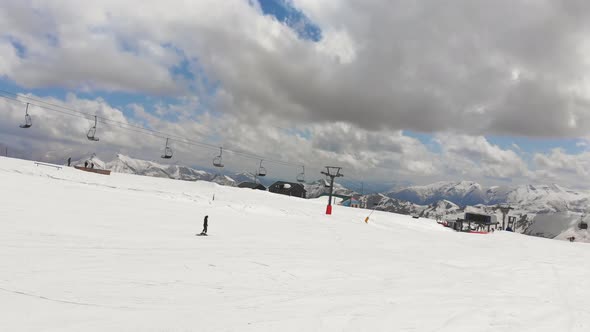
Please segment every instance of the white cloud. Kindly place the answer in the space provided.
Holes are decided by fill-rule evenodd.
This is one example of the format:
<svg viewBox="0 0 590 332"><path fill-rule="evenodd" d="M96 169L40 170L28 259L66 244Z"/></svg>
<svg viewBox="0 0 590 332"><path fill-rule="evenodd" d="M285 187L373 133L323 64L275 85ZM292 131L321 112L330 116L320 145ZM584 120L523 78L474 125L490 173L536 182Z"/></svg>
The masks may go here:
<svg viewBox="0 0 590 332"><path fill-rule="evenodd" d="M251 117L271 115L300 124L310 123L347 122L369 130L415 130L425 132L443 132L449 130L471 135L502 134L536 136L562 136L581 135L590 119L586 74L589 70L587 58L589 5L580 3L542 2L499 0L491 4L460 1L449 4L436 1L294 1L322 30L324 38L317 43L300 39L296 32L242 0L177 2L145 1L92 1L80 6L78 1L35 2L6 0L0 10L1 56L0 74L26 87L61 86L73 89L132 91L179 96L193 93L185 79L172 73L172 68L187 60L198 80L205 74L209 79L219 81L220 112L248 113ZM7 40L16 40L25 47L25 57L14 57L14 50L8 47Z"/></svg>
<svg viewBox="0 0 590 332"><path fill-rule="evenodd" d="M34 3L10 0L3 3L0 13L0 40L18 42L23 48L23 56L19 58L11 57L8 65L1 67L0 75L4 75L27 88L60 86L78 90L138 91L154 94L163 94L178 93L184 88L183 82L178 82L171 74L169 69L181 60L173 50L165 48L155 40L146 39L140 40L122 38L123 33L112 26L107 1L101 5L88 3L81 7L77 2ZM3 58L11 52L0 50ZM34 11L27 6L35 6Z"/></svg>
<svg viewBox="0 0 590 332"><path fill-rule="evenodd" d="M507 149L503 149L496 145L491 144L486 138L481 136L450 135L438 135L437 140L441 147L444 163L453 171L476 178L486 177L507 179L518 178L525 178L529 176L529 172L527 164L523 161L519 155L512 150Z"/></svg>
<svg viewBox="0 0 590 332"><path fill-rule="evenodd" d="M590 152L584 152L577 154L569 154L557 147L547 154L535 154L533 159L537 170L535 175L538 182L552 182L563 183L577 187L588 187L581 179L587 178L590 174Z"/></svg>

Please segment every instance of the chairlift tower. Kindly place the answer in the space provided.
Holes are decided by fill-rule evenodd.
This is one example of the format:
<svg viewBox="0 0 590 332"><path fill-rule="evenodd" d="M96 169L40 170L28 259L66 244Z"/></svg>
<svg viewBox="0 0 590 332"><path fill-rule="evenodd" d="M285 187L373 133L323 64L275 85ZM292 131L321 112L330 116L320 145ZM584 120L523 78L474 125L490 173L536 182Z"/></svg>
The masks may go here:
<svg viewBox="0 0 590 332"><path fill-rule="evenodd" d="M330 166L326 166L326 172L322 171L321 174L323 174L331 178L330 184L329 199L329 201L326 210L326 215L331 215L332 211L332 202L333 188L334 180L336 177L340 177L344 176L340 172L342 168L340 167Z"/></svg>
<svg viewBox="0 0 590 332"><path fill-rule="evenodd" d="M499 205L501 206L497 206L497 210L498 208L501 212L503 216L502 221L502 230L505 230L505 223L506 217L510 211L511 210L513 210L513 208L508 205L509 206L503 205ZM515 224L513 227L516 228Z"/></svg>
<svg viewBox="0 0 590 332"><path fill-rule="evenodd" d="M302 165L302 173L299 173L296 178L297 182L304 183L305 181L305 167L306 166Z"/></svg>

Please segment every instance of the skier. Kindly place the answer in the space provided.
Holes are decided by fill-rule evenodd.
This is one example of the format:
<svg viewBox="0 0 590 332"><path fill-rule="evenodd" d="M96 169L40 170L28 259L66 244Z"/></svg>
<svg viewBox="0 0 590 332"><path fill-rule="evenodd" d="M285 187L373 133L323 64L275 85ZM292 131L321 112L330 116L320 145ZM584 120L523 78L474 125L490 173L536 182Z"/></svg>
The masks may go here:
<svg viewBox="0 0 590 332"><path fill-rule="evenodd" d="M205 216L204 219L203 226L203 230L200 235L207 235L208 221L208 216Z"/></svg>
<svg viewBox="0 0 590 332"><path fill-rule="evenodd" d="M68 167L72 166L71 165L71 157L69 157L67 161L68 163Z"/></svg>
<svg viewBox="0 0 590 332"><path fill-rule="evenodd" d="M88 168L88 161L85 161L84 166L84 168Z"/></svg>
<svg viewBox="0 0 590 332"><path fill-rule="evenodd" d="M94 164L95 163L91 162L91 169L94 169Z"/></svg>

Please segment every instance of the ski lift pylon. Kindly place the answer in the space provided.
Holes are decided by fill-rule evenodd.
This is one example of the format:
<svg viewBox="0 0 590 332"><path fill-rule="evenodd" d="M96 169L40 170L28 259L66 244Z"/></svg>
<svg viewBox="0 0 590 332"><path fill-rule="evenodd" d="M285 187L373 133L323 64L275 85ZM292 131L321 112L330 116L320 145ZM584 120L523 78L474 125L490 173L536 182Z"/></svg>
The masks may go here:
<svg viewBox="0 0 590 332"><path fill-rule="evenodd" d="M267 173L265 168L262 166L263 160L261 160L260 163L258 170L257 175L263 177L264 175L265 177Z"/></svg>
<svg viewBox="0 0 590 332"><path fill-rule="evenodd" d="M220 154L216 157L213 160L213 165L216 167L224 167L223 163L222 154L222 147L220 147Z"/></svg>
<svg viewBox="0 0 590 332"><path fill-rule="evenodd" d="M23 129L30 128L32 125L32 120L29 114L28 113L29 105L31 104L27 103L26 104L25 121L25 123L18 126L21 128L25 128Z"/></svg>
<svg viewBox="0 0 590 332"><path fill-rule="evenodd" d="M298 173L296 180L301 183L305 182L305 168L306 167L302 166L302 171L299 175Z"/></svg>
<svg viewBox="0 0 590 332"><path fill-rule="evenodd" d="M95 141L99 141L99 138L95 137L97 122L97 116L94 116L94 124L89 130L87 134L87 136L88 140Z"/></svg>
<svg viewBox="0 0 590 332"><path fill-rule="evenodd" d="M172 158L173 154L173 153L172 149L168 146L169 140L169 138L166 138L166 146L165 144L164 154L160 157L164 159L168 159Z"/></svg>

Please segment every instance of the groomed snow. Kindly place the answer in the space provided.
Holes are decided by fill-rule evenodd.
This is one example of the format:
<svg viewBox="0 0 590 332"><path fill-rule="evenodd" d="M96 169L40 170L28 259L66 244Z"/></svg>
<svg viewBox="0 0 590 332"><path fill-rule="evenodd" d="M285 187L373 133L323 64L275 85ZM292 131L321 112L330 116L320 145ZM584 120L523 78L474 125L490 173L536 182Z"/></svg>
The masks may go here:
<svg viewBox="0 0 590 332"><path fill-rule="evenodd" d="M363 223L368 211L335 206L333 216L324 216L325 200L304 200L254 190L225 187L206 182L187 182L114 173L108 177L66 168L59 170L16 159L0 158L0 331L470 331L590 331L589 245L544 239L509 233L478 235L451 232L430 220L374 211L368 224ZM209 215L209 237L197 237L205 214Z"/></svg>

